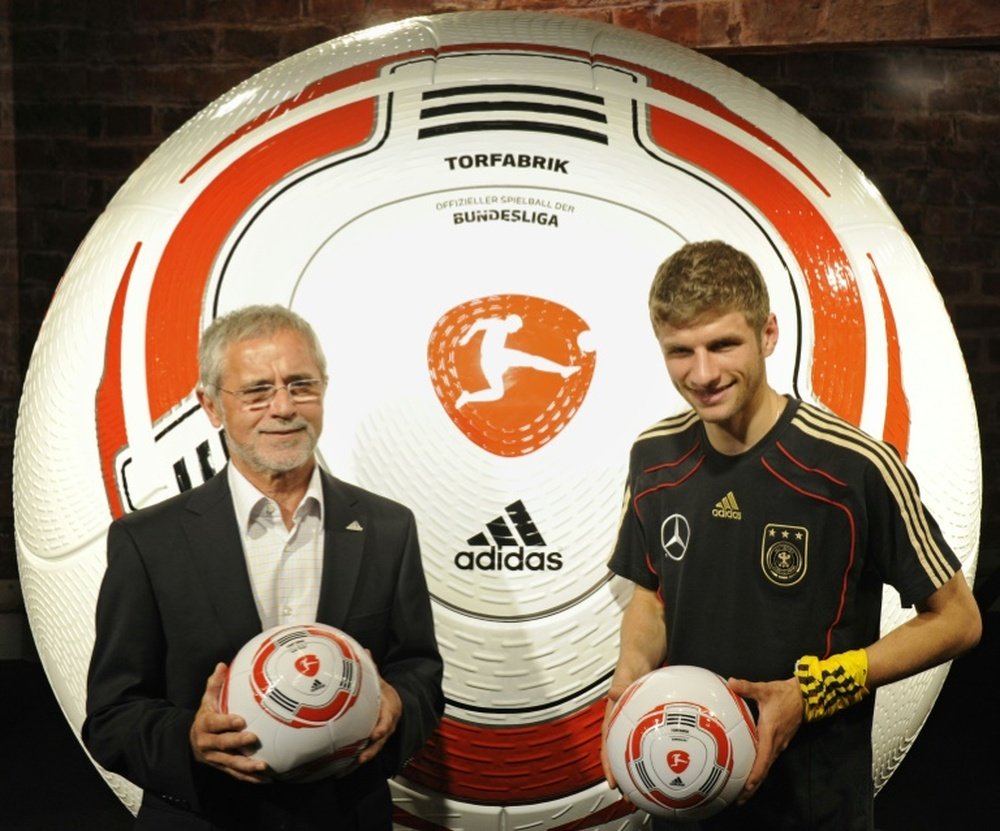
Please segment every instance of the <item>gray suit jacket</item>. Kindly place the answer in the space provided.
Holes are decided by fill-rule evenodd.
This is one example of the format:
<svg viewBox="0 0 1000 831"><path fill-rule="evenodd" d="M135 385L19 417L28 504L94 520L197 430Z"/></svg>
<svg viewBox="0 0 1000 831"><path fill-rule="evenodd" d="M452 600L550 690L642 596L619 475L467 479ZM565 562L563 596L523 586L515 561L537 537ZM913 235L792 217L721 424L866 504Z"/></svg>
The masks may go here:
<svg viewBox="0 0 1000 831"><path fill-rule="evenodd" d="M137 828L274 828L294 814L290 828L347 827L370 828L382 828L391 806L386 782L425 742L443 711L442 670L412 512L399 504L323 474L325 549L317 620L342 629L370 650L383 678L400 693L404 712L395 734L379 756L344 779L327 779L313 785L244 785L193 760L188 733L210 674L218 661L229 662L244 643L261 631L225 470L200 487L112 522L108 535L108 565L97 603L95 644L88 677L87 714L81 738L97 762L145 789ZM346 530L352 523L364 530Z"/></svg>

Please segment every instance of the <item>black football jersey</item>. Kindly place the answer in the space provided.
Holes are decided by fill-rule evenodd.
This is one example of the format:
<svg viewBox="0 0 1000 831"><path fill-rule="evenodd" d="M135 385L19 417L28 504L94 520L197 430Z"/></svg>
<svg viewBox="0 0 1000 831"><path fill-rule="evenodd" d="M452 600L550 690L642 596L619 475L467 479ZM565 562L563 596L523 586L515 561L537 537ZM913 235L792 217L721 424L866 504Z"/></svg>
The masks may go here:
<svg viewBox="0 0 1000 831"><path fill-rule="evenodd" d="M931 594L959 569L960 563L920 500L915 481L893 448L817 407L790 399L778 422L756 446L738 456L721 455L710 446L702 424L693 411L663 420L642 433L634 443L618 540L609 566L614 572L660 594L666 616L669 663L703 665L723 675L761 681L791 677L794 661L804 654L826 655L868 645L879 638L883 584L894 585L906 606Z"/></svg>

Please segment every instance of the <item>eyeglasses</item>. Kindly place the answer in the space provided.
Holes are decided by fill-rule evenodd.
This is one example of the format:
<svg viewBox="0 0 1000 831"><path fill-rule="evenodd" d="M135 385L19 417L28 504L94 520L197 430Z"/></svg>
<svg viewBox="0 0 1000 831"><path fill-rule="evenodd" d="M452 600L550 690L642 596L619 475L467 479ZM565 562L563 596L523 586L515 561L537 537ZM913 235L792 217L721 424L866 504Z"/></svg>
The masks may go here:
<svg viewBox="0 0 1000 831"><path fill-rule="evenodd" d="M236 390L230 390L219 387L215 388L233 396L238 399L245 410L253 411L266 408L275 397L278 391L284 389L293 403L302 404L314 402L320 399L324 384L321 379L298 379L281 386L276 386L272 384L260 384Z"/></svg>

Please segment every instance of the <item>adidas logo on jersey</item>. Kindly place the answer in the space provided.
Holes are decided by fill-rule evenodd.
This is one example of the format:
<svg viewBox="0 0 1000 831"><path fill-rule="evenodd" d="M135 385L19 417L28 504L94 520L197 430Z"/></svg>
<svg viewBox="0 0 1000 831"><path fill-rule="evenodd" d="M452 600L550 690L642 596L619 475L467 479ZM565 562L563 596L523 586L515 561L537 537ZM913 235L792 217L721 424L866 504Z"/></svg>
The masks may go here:
<svg viewBox="0 0 1000 831"><path fill-rule="evenodd" d="M455 555L454 562L459 569L467 571L557 571L563 567L561 552L544 550L545 541L523 503L519 500L505 507L505 513L486 523L486 531L469 538L466 543L476 549L460 551Z"/></svg>
<svg viewBox="0 0 1000 831"><path fill-rule="evenodd" d="M717 518L741 520L742 515L734 494L731 490L720 500L716 504L712 511L712 515Z"/></svg>

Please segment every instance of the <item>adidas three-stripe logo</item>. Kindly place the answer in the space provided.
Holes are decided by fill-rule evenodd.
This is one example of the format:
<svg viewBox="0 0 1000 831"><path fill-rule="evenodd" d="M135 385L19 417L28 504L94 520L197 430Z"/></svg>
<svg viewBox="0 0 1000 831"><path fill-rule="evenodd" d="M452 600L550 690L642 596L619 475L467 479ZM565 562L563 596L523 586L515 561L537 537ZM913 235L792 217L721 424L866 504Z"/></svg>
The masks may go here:
<svg viewBox="0 0 1000 831"><path fill-rule="evenodd" d="M734 493L730 490L723 498L716 503L712 511L713 516L719 518L740 520L742 515Z"/></svg>
<svg viewBox="0 0 1000 831"><path fill-rule="evenodd" d="M545 542L528 511L520 499L505 507L505 513L486 523L489 538L485 533L477 534L467 540L468 545L479 546L488 546L492 544L499 548L506 546L544 546Z"/></svg>
<svg viewBox="0 0 1000 831"><path fill-rule="evenodd" d="M522 501L518 500L506 506L505 512L486 523L486 531L478 533L467 539L468 550L457 552L454 559L455 565L462 571L497 571L520 572L555 571L563 568L562 553L545 550L546 542Z"/></svg>

